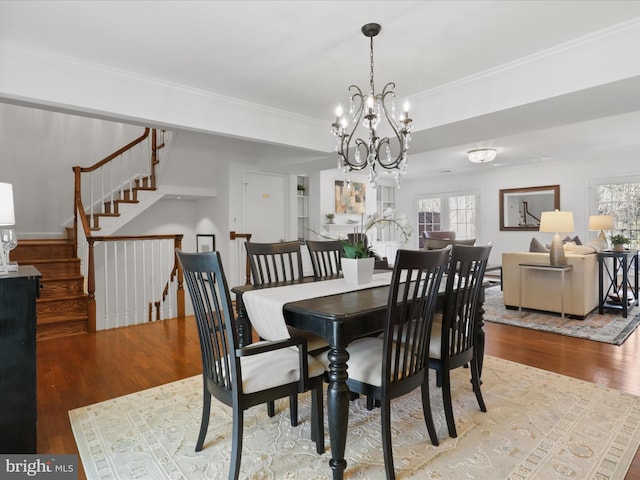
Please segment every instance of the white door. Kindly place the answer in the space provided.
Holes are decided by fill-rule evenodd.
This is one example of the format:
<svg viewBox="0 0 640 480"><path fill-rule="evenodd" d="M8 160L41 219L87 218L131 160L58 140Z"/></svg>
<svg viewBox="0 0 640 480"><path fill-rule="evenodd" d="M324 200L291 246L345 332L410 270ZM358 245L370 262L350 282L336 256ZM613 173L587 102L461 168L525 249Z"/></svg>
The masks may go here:
<svg viewBox="0 0 640 480"><path fill-rule="evenodd" d="M244 202L246 222L244 232L253 234L250 241L268 243L288 240L287 235L287 220L289 213L288 205L286 201L286 177L281 175L254 173L245 173L245 190Z"/></svg>

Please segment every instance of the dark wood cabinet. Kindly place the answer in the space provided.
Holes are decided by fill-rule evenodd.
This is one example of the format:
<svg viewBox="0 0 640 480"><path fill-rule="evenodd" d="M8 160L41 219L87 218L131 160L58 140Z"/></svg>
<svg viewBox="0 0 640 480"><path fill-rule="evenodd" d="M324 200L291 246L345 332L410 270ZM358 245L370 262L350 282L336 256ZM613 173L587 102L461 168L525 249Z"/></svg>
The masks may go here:
<svg viewBox="0 0 640 480"><path fill-rule="evenodd" d="M37 414L36 391L36 300L39 292L41 273L32 266L20 266L19 271L0 276L0 453L36 453L36 430Z"/></svg>

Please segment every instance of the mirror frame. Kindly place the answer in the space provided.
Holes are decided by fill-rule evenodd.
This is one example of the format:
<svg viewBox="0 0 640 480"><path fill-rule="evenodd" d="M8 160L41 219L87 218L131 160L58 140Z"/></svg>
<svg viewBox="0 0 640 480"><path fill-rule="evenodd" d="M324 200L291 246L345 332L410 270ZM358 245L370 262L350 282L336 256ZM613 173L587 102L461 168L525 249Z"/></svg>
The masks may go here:
<svg viewBox="0 0 640 480"><path fill-rule="evenodd" d="M536 195L545 194L552 195L553 201L553 210L560 209L560 185L549 185L543 186L522 188L502 189L499 192L499 213L500 231L539 231L539 225L523 226L512 226L505 224L505 208L507 205L507 198L513 195L521 195L525 197L530 194L534 193Z"/></svg>

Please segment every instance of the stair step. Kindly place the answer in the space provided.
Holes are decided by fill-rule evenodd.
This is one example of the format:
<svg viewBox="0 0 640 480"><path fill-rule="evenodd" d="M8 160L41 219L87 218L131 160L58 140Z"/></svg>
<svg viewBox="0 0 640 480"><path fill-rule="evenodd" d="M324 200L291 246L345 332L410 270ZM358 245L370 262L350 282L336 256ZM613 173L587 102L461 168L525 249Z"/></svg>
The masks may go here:
<svg viewBox="0 0 640 480"><path fill-rule="evenodd" d="M84 294L84 277L80 275L77 276L61 277L54 278L50 277L41 279L41 283L42 287L40 291L40 299L44 299Z"/></svg>
<svg viewBox="0 0 640 480"><path fill-rule="evenodd" d="M87 316L87 296L83 294L81 295L53 298L41 298L36 301L37 324L51 323L65 320L86 318Z"/></svg>
<svg viewBox="0 0 640 480"><path fill-rule="evenodd" d="M86 317L82 319L74 319L45 324L37 325L36 330L36 340L39 341L55 338L79 334L85 334L88 332L87 323L87 319Z"/></svg>
<svg viewBox="0 0 640 480"><path fill-rule="evenodd" d="M28 239L22 240L18 239L18 244L16 248L10 252L10 257L11 261L16 261L20 264L30 264L31 261L44 258L53 259L62 259L75 257L73 242L67 239L50 239L38 240Z"/></svg>
<svg viewBox="0 0 640 480"><path fill-rule="evenodd" d="M58 278L62 278L72 276L80 275L80 259L76 258L68 258L66 259L38 260L32 260L26 263L33 266L38 269L43 276L43 279Z"/></svg>

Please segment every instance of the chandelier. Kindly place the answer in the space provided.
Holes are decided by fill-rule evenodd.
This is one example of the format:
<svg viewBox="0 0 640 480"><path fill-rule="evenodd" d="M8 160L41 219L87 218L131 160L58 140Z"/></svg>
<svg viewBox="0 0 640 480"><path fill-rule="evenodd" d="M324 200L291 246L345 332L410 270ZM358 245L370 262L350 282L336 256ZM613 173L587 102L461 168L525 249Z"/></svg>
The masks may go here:
<svg viewBox="0 0 640 480"><path fill-rule="evenodd" d="M351 93L348 114L344 116L341 104L336 110L336 119L332 126L332 131L336 138L336 145L335 149L338 154L338 168L342 170L349 189L351 184L350 172L369 168L368 180L375 189L378 184L377 166L394 174L395 185L399 188L401 176L406 173L407 161L407 151L409 146L412 120L408 114L409 104L405 103L402 113L396 118L394 83L390 82L385 85L381 93L375 93L374 72L373 39L381 30L381 25L374 23L363 25L361 32L370 39L370 92L366 96L356 84L349 87Z"/></svg>

